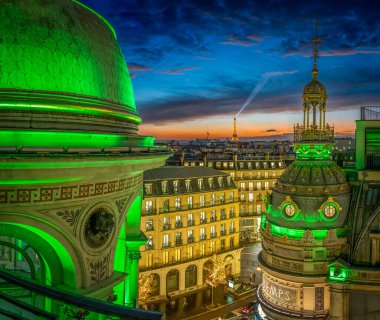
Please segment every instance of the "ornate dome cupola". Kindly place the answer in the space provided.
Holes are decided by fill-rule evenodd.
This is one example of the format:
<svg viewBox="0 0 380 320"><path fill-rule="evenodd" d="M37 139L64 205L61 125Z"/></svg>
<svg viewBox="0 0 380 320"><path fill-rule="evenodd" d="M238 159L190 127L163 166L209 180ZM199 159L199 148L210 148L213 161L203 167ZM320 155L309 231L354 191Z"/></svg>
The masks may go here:
<svg viewBox="0 0 380 320"><path fill-rule="evenodd" d="M263 284L258 297L265 312L275 319L289 319L311 317L325 319L330 309L329 286L326 282L326 277L329 273L328 264L340 256L346 241L346 223L350 197L350 189L344 173L330 157L334 147L334 129L326 123L325 118L327 94L325 87L317 79L318 74L317 65L319 39L317 26L316 35L312 40L314 47L314 58L313 79L305 86L302 97L303 103L303 125L297 124L294 128L294 149L296 153L296 159L279 178L270 198L268 197L268 209L261 222L261 232L263 249L259 258L263 273Z"/></svg>

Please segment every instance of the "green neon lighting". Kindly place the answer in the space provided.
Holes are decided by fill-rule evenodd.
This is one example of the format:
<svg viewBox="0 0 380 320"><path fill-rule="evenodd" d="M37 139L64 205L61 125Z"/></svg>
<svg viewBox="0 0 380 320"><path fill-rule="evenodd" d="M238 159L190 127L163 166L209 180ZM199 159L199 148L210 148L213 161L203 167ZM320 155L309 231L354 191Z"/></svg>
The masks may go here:
<svg viewBox="0 0 380 320"><path fill-rule="evenodd" d="M0 6L0 16L8 19L0 19L0 27L2 39L0 46L0 53L2 64L0 83L0 92L11 89L56 93L58 103L60 94L64 93L101 99L105 102L109 101L136 109L132 84L124 57L117 43L115 30L103 17L93 10L76 0L71 3L52 1L41 10L36 9L35 6L22 6L19 1L12 1L6 6ZM80 10L72 11L73 7L82 6L89 14ZM90 19L94 21L84 21Z"/></svg>
<svg viewBox="0 0 380 320"><path fill-rule="evenodd" d="M142 121L140 117L136 115L128 114L120 112L116 112L105 108L94 107L76 106L61 105L59 104L54 105L32 104L27 105L18 103L0 103L0 109L16 110L33 111L49 112L50 111L66 113L83 114L95 116L111 116L123 119L127 119L136 124L140 124Z"/></svg>
<svg viewBox="0 0 380 320"><path fill-rule="evenodd" d="M45 147L58 147L73 148L78 147L101 148L129 146L132 147L153 147L155 138L147 136L129 136L117 134L103 134L84 132L33 131L21 130L0 130L0 140L3 146Z"/></svg>
<svg viewBox="0 0 380 320"><path fill-rule="evenodd" d="M270 224L272 233L273 234L281 238L284 234L285 235L290 238L297 239L301 239L305 233L306 229L298 229L282 227L272 224ZM313 235L316 240L323 240L327 237L327 232L331 229L320 229L318 230L311 230L311 231ZM338 237L344 237L346 234L346 229L344 228L337 228L335 229L334 229Z"/></svg>
<svg viewBox="0 0 380 320"><path fill-rule="evenodd" d="M344 282L347 280L348 276L348 269L344 268L340 268L330 267L329 278L329 280L339 281L340 282Z"/></svg>
<svg viewBox="0 0 380 320"><path fill-rule="evenodd" d="M295 216L291 217L286 216L283 212L283 208L282 207L278 210L274 210L272 209L267 211L274 220L276 220L276 218L280 218L284 219L288 221L294 221L294 222L298 221L310 223L311 227L313 223L319 222L322 220L328 222L334 221L338 218L340 211L337 211L336 215L334 217L330 218L326 218L323 213L323 211L319 211L315 214L304 213L301 211L296 211Z"/></svg>
<svg viewBox="0 0 380 320"><path fill-rule="evenodd" d="M46 232L42 230L32 226L18 223L8 222L0 222L0 226L2 225L7 226L11 231L12 225L29 231L36 235L35 242L44 241L55 253L60 262L63 272L60 276L64 284L70 286L68 287L76 288L76 273L74 265L71 257L64 246L56 239L52 236ZM47 256L43 256L43 252L39 252L47 262L51 261L51 257ZM37 250L38 250L38 245L35 243L29 243ZM54 266L49 266L50 270L52 269L56 271L56 266L52 265ZM56 229L59 229L52 224L48 223ZM35 219L42 221L46 223L47 222L41 219ZM3 212L2 215L6 215ZM23 241L26 242L31 242L29 241Z"/></svg>
<svg viewBox="0 0 380 320"><path fill-rule="evenodd" d="M116 40L117 40L117 36L115 31L111 24L101 15L97 12L91 8L76 0L72 0L72 1L85 8L94 14L104 22L109 28L112 32Z"/></svg>
<svg viewBox="0 0 380 320"><path fill-rule="evenodd" d="M79 181L83 179L83 177L74 177L72 178L64 178L44 179L20 179L10 180L12 179L6 180L0 180L0 185L20 185L49 184L62 183Z"/></svg>
<svg viewBox="0 0 380 320"><path fill-rule="evenodd" d="M326 160L331 159L331 154L334 149L334 148L333 144L295 144L294 146L294 150L296 153L297 159L312 160Z"/></svg>

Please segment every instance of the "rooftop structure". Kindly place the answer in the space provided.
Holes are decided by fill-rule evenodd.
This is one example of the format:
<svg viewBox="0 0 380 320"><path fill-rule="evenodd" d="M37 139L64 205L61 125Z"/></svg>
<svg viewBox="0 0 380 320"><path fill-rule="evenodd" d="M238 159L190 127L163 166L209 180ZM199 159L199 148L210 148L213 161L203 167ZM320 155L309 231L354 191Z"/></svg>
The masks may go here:
<svg viewBox="0 0 380 320"><path fill-rule="evenodd" d="M2 256L0 277L7 283L0 306L0 313L11 318L20 317L32 319L31 313L47 314L51 317L76 317L90 315L91 319L101 319L111 314L116 319L161 319L161 313L133 309L137 304L138 262L140 255L140 247L147 240L140 230L140 218L143 171L163 164L168 154L166 150L155 146L153 137L138 136L137 129L141 120L136 110L131 81L125 61L116 39L115 31L104 18L78 1L5 0L0 7L0 26L2 37L0 48L2 63L0 87L0 235Z"/></svg>

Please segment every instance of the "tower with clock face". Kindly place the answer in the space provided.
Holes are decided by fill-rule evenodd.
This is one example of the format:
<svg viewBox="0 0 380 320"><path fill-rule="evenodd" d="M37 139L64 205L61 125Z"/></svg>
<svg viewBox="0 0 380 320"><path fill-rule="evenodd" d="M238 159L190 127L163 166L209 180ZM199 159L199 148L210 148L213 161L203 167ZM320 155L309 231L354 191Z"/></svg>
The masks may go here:
<svg viewBox="0 0 380 320"><path fill-rule="evenodd" d="M325 281L329 271L328 264L334 261L344 254L347 230L346 226L347 214L350 201L350 189L344 173L332 159L331 154L334 148L334 127L327 124L325 118L327 95L324 85L317 79L318 75L317 64L319 39L318 35L311 41L315 44L314 51L314 65L311 82L305 86L302 97L303 103L303 123L294 126L294 148L297 158L278 180L273 192L266 215L262 217L261 230L263 249L259 257L264 280L258 291L259 305L259 315L265 313L274 319L315 318L324 319L329 315L330 300L329 283Z"/></svg>

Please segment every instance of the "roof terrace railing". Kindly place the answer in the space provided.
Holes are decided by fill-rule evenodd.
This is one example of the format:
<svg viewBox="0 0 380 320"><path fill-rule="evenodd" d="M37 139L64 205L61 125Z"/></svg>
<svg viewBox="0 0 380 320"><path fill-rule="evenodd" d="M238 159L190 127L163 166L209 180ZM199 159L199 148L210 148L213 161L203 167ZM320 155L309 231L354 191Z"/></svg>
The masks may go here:
<svg viewBox="0 0 380 320"><path fill-rule="evenodd" d="M361 109L361 120L380 120L380 106L362 106Z"/></svg>

